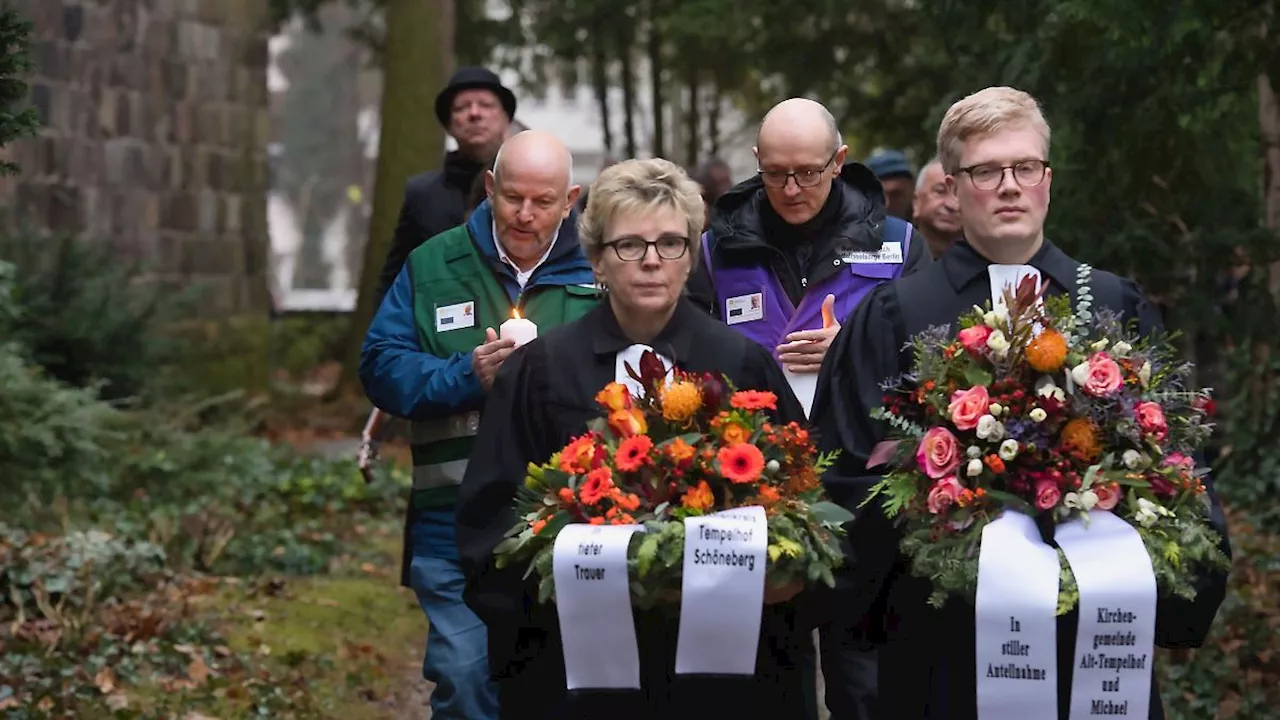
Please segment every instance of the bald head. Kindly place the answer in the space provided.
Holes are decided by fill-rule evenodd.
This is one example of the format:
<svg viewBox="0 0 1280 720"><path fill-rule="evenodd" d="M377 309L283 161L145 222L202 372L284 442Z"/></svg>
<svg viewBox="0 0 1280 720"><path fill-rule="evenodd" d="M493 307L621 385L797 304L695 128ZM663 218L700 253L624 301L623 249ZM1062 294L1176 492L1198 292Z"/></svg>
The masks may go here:
<svg viewBox="0 0 1280 720"><path fill-rule="evenodd" d="M793 145L799 142L811 143L816 139L821 139L829 152L833 151L843 144L835 119L827 108L818 102L804 98L791 98L776 105L766 113L757 132L757 148L776 144Z"/></svg>
<svg viewBox="0 0 1280 720"><path fill-rule="evenodd" d="M560 188L567 192L572 187L572 155L561 140L548 132L537 130L525 130L514 135L502 145L494 161L493 172L496 184L501 186L503 177L527 179L534 181L545 181L548 187Z"/></svg>
<svg viewBox="0 0 1280 720"><path fill-rule="evenodd" d="M825 204L842 169L847 153L834 119L830 112L819 103L803 98L792 98L777 105L766 114L758 131L755 153L766 196L776 213L787 222L794 225L802 224L814 218Z"/></svg>
<svg viewBox="0 0 1280 720"><path fill-rule="evenodd" d="M497 242L510 259L523 271L531 271L547 253L563 220L567 218L580 192L580 188L572 183L572 157L566 146L555 136L543 131L527 130L514 135L502 145L495 160L493 170L487 173L485 179L486 192L490 200Z"/></svg>

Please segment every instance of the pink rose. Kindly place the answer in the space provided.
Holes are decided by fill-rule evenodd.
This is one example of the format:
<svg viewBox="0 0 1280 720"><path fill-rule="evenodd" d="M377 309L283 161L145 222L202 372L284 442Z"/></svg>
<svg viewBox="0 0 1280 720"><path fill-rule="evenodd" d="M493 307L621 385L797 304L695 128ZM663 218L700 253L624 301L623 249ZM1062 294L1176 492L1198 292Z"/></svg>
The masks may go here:
<svg viewBox="0 0 1280 720"><path fill-rule="evenodd" d="M1098 485L1091 488L1097 498L1095 508L1099 510L1109 511L1115 508L1119 501L1121 494L1119 485L1114 483L1109 483Z"/></svg>
<svg viewBox="0 0 1280 720"><path fill-rule="evenodd" d="M959 463L959 452L958 443L954 435L945 428L936 427L927 431L917 450L916 458L918 464L930 478L941 478L953 472Z"/></svg>
<svg viewBox="0 0 1280 720"><path fill-rule="evenodd" d="M966 390L953 393L948 409L953 423L958 430L970 430L976 428L979 418L988 412L990 401L987 387L979 385Z"/></svg>
<svg viewBox="0 0 1280 720"><path fill-rule="evenodd" d="M968 352L976 356L981 356L986 349L988 339L992 333L992 329L983 324L979 324L962 330L959 332L957 337L959 341Z"/></svg>
<svg viewBox="0 0 1280 720"><path fill-rule="evenodd" d="M1138 404L1135 409L1135 416L1140 428L1148 435L1158 442L1164 440L1167 435L1167 423L1161 406L1157 402L1147 401Z"/></svg>
<svg viewBox="0 0 1280 720"><path fill-rule="evenodd" d="M963 489L955 476L948 476L938 480L930 490L927 499L928 510L933 514L942 514L957 501Z"/></svg>
<svg viewBox="0 0 1280 720"><path fill-rule="evenodd" d="M1035 490L1035 504L1038 510L1044 511L1054 507L1058 504L1061 498L1061 493L1056 483L1051 480L1041 480L1036 483Z"/></svg>
<svg viewBox="0 0 1280 720"><path fill-rule="evenodd" d="M1195 462L1193 458L1189 457L1182 453L1178 452L1168 454L1161 463L1168 466L1176 467L1188 472L1194 469Z"/></svg>
<svg viewBox="0 0 1280 720"><path fill-rule="evenodd" d="M1104 352L1099 352L1089 359L1087 379L1083 384L1085 392L1096 397L1105 397L1120 389L1123 384L1123 375L1120 366Z"/></svg>

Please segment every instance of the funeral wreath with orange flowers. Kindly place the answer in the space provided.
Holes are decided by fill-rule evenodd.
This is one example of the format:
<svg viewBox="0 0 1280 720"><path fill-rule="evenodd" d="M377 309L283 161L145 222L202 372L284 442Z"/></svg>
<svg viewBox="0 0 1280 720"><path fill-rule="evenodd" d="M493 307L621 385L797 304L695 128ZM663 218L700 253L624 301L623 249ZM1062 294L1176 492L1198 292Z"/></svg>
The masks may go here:
<svg viewBox="0 0 1280 720"><path fill-rule="evenodd" d="M633 603L642 609L679 603L682 575L685 518L748 506L763 506L768 523L767 576L769 584L780 586L796 582L834 584L833 571L842 564L841 526L853 516L824 497L819 477L835 457L818 453L807 429L796 423L781 424L770 419L778 400L772 392L733 389L722 376L669 371L653 352L644 352L638 369L626 368L643 392L635 394L622 382L609 383L595 398L604 415L543 464L531 464L516 497L517 521L494 551L498 568L527 561L526 577L537 576L540 603L554 599L553 551L558 532L570 523L641 525L644 531L633 535L627 554Z"/></svg>
<svg viewBox="0 0 1280 720"><path fill-rule="evenodd" d="M1211 434L1209 391L1190 386L1190 364L1180 361L1168 335L1141 336L1112 311L1092 306L1090 267L1081 265L1074 309L1068 296L1047 297L1033 276L1006 290L998 307L976 308L959 319L959 332L936 326L910 339L915 365L910 373L885 383L884 405L872 414L891 426L891 437L873 451L868 467L891 466L865 502L876 502L905 529L901 547L916 575L933 581L932 603L939 607L951 594L974 599L982 528L1005 511L1034 515L1046 539L1056 524L1108 510L1132 525L1145 543L1160 591L1193 600L1198 570L1228 565L1210 522L1203 468L1192 459ZM1078 588L1060 549L1061 576L1058 612L1063 615L1078 603Z"/></svg>

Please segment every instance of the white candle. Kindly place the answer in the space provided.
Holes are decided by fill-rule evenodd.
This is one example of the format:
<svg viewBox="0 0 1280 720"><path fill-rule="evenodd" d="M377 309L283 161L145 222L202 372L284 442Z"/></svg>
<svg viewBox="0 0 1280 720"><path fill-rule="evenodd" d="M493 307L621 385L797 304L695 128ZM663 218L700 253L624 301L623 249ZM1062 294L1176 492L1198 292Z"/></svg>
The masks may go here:
<svg viewBox="0 0 1280 720"><path fill-rule="evenodd" d="M511 339L515 341L517 348L537 338L537 326L532 321L520 317L518 311L513 311L513 317L502 324L500 328L500 339Z"/></svg>

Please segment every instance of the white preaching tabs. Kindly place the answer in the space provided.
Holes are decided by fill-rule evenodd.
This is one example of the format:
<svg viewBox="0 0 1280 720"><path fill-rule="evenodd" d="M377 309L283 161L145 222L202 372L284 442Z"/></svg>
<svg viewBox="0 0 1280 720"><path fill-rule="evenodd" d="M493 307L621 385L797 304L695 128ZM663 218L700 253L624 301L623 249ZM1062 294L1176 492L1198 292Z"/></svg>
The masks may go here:
<svg viewBox="0 0 1280 720"><path fill-rule="evenodd" d="M797 373L784 368L783 371L786 378L795 395L802 405L806 418L809 417L816 392L819 374L815 373Z"/></svg>
<svg viewBox="0 0 1280 720"><path fill-rule="evenodd" d="M1108 511L1090 511L1088 526L1076 519L1058 527L1054 537L1068 560L1079 587L1079 619L1070 704L1070 718L1106 716L1148 718L1154 651L1157 587L1150 558L1141 537L1133 527Z"/></svg>
<svg viewBox="0 0 1280 720"><path fill-rule="evenodd" d="M638 376L641 372L640 361L642 354L646 351L655 351L652 347L642 344L634 344L617 353L615 364L615 380L626 385L634 397L642 397L644 392L640 384L631 377L626 368L628 363ZM672 360L658 353L659 358L666 369L668 380L672 375Z"/></svg>
<svg viewBox="0 0 1280 720"><path fill-rule="evenodd" d="M1057 694L1056 609L1058 596L1060 564L1056 550L1043 542L1033 519L1025 514L1009 511L982 529L975 616L978 719L983 720L1057 720Z"/></svg>
<svg viewBox="0 0 1280 720"><path fill-rule="evenodd" d="M766 568L767 523L763 507L753 506L710 516L686 518L681 607L676 656L676 674L754 675L762 614Z"/></svg>
<svg viewBox="0 0 1280 720"><path fill-rule="evenodd" d="M1036 289L1040 290L1042 279L1040 273L1035 267L1028 265L1009 265L991 264L988 268L993 309L1005 308L1004 293L1007 289L1015 292L1024 277L1035 277Z"/></svg>
<svg viewBox="0 0 1280 720"><path fill-rule="evenodd" d="M571 524L564 527L557 536L553 552L553 570L568 689L595 688L638 689L640 685L639 656L628 581L627 550L632 534L644 529L639 525L603 525Z"/></svg>

